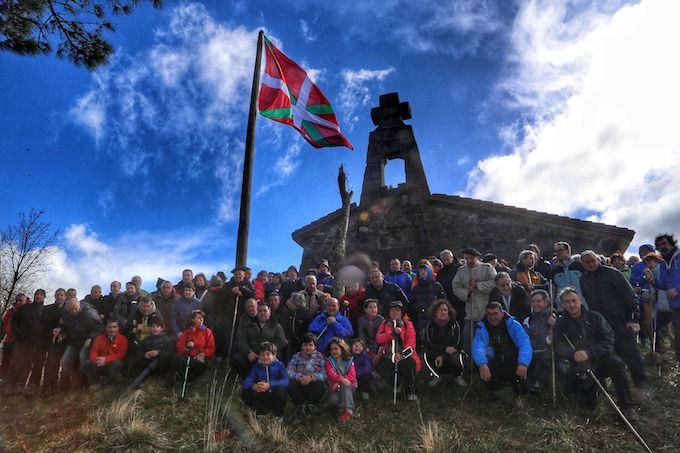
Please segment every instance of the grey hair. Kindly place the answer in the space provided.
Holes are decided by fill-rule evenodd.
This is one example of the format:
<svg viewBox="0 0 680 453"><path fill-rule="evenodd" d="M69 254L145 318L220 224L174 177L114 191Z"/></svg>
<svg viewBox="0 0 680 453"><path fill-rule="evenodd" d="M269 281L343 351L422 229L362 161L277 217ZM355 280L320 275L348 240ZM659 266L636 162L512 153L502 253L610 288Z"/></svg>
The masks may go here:
<svg viewBox="0 0 680 453"><path fill-rule="evenodd" d="M443 259L445 256L454 257L454 255L451 250L447 249L443 250L439 253L440 259Z"/></svg>
<svg viewBox="0 0 680 453"><path fill-rule="evenodd" d="M304 280L305 284L312 280L313 280L316 284L317 280L316 276L312 275L306 275Z"/></svg>
<svg viewBox="0 0 680 453"><path fill-rule="evenodd" d="M590 255L594 257L599 261L600 259L599 255L595 252L592 250L588 249L580 253L580 258L582 259L586 256Z"/></svg>
<svg viewBox="0 0 680 453"><path fill-rule="evenodd" d="M535 253L533 251L529 250L524 250L520 252L518 256L518 262L521 262L526 256L530 254L534 255L535 258L537 258Z"/></svg>
<svg viewBox="0 0 680 453"><path fill-rule="evenodd" d="M559 293L558 298L559 296L560 301L563 301L564 296L568 295L569 294L575 294L579 296L579 300L581 297L578 291L575 287L571 286L570 286L563 288Z"/></svg>

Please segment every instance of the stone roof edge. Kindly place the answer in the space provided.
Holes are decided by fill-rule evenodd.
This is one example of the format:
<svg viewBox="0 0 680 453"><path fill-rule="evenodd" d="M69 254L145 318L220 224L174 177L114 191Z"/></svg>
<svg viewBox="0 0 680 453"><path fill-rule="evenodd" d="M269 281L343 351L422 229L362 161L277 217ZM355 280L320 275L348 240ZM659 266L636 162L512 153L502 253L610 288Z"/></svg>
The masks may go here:
<svg viewBox="0 0 680 453"><path fill-rule="evenodd" d="M594 226L600 228L605 228L614 230L620 234L634 234L636 231L623 227L597 222L579 219L571 217L543 212L484 200L476 199L454 195L438 194L431 194L431 201L442 202L449 204L453 204L463 207L478 208L493 210L510 210L516 212L520 212L529 217L549 217L553 221L557 221L566 224L571 224L578 223L582 226Z"/></svg>
<svg viewBox="0 0 680 453"><path fill-rule="evenodd" d="M320 226L333 220L338 217L342 214L342 208L338 208L338 209L308 224L292 232L291 235L294 241L299 243L296 238L298 238L303 235L308 231L312 230ZM350 205L350 216L351 212L358 208L357 204L353 202Z"/></svg>

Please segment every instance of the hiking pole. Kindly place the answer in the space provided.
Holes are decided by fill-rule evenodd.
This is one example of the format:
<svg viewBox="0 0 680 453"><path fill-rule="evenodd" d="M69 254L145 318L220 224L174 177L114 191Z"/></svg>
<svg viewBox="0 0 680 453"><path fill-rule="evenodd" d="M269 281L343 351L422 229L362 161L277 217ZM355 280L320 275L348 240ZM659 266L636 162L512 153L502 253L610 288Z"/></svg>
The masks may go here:
<svg viewBox="0 0 680 453"><path fill-rule="evenodd" d="M393 394L393 404L396 405L397 395L398 368L398 363L396 360L396 333L397 321L392 319L393 329L393 335L395 335L392 340L392 361L394 364L394 371Z"/></svg>
<svg viewBox="0 0 680 453"><path fill-rule="evenodd" d="M622 412L609 394L591 369L587 368L586 372L590 375L607 398L618 414L635 436L640 443L648 451L646 452L652 453L652 451L641 436L635 429ZM564 337L571 348L575 350L575 347L565 332L563 333Z"/></svg>
<svg viewBox="0 0 680 453"><path fill-rule="evenodd" d="M232 321L232 325L230 334L230 338L227 356L226 359L229 365L231 362L231 355L234 337L238 313L238 309L240 296L238 294L236 297L233 317Z"/></svg>
<svg viewBox="0 0 680 453"><path fill-rule="evenodd" d="M148 366L131 382L127 388L128 392L135 390L146 378L150 374L152 370L156 368L157 363L158 359L156 358L152 360Z"/></svg>
<svg viewBox="0 0 680 453"><path fill-rule="evenodd" d="M187 361L185 365L185 369L183 382L181 392L180 399L184 399L187 385L190 366L191 357L189 352L189 355L187 355Z"/></svg>
<svg viewBox="0 0 680 453"><path fill-rule="evenodd" d="M474 377L474 369L472 357L473 341L473 328L474 330L472 315L472 298L474 293L473 289L468 291L467 304L470 308L469 319L470 346L469 354L470 360L470 381L472 386L472 381Z"/></svg>
<svg viewBox="0 0 680 453"><path fill-rule="evenodd" d="M554 338L552 338L553 326L550 326L551 338L551 370L552 392L552 397L553 407L556 407L556 368L555 359ZM551 316L555 315L554 314L554 303L553 299L554 295L552 278L548 280L549 285L549 289L550 305Z"/></svg>

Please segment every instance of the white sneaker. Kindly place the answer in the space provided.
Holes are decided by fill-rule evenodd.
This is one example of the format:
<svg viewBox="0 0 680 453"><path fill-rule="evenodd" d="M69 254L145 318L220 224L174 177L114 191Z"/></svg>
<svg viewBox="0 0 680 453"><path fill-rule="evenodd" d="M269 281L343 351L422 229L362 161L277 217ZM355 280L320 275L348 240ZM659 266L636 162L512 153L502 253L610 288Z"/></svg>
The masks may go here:
<svg viewBox="0 0 680 453"><path fill-rule="evenodd" d="M407 401L413 402L418 401L418 398L416 394L415 393L411 393L407 395Z"/></svg>
<svg viewBox="0 0 680 453"><path fill-rule="evenodd" d="M463 377L459 375L454 378L454 382L459 386L461 387L465 387L468 385L464 378Z"/></svg>
<svg viewBox="0 0 680 453"><path fill-rule="evenodd" d="M428 382L428 386L431 387L435 387L439 385L439 384L443 382L443 378L441 377L434 377Z"/></svg>

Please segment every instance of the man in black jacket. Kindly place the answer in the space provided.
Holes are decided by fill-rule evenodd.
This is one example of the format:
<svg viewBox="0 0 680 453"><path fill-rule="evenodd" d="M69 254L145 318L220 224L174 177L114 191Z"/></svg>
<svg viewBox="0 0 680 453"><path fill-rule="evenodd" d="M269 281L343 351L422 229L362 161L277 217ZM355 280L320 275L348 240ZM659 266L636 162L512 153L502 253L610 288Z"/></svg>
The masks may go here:
<svg viewBox="0 0 680 453"><path fill-rule="evenodd" d="M382 273L379 269L375 269L370 272L369 277L370 284L367 286L362 303L362 305L369 299L375 299L379 301L380 313L386 316L389 310L389 304L393 301L399 300L405 308L409 307L409 302L403 291L395 284L385 281Z"/></svg>
<svg viewBox="0 0 680 453"><path fill-rule="evenodd" d="M585 272L580 278L580 282L582 294L588 304L589 309L600 313L611 327L614 333L614 346L616 354L621 357L628 367L635 385L646 390L649 386L648 380L641 355L636 343L636 334L640 331L639 316L639 305L634 295L634 291L626 279L618 270L600 263L597 255L591 250L587 250L581 253L581 263Z"/></svg>
<svg viewBox="0 0 680 453"><path fill-rule="evenodd" d="M499 272L494 279L496 286L489 294L489 302L495 301L499 302L503 306L505 311L515 318L521 325L531 312L531 308L528 295L526 291L520 284L513 282L508 273L504 272Z"/></svg>
<svg viewBox="0 0 680 453"><path fill-rule="evenodd" d="M13 387L13 393L23 393L27 396L32 396L38 388L41 380L43 367L46 359L47 343L43 334L41 314L46 293L43 289L37 289L34 294L34 299L32 303L25 304L18 308L12 318L12 328L15 340L14 358L16 362L12 368L10 378L10 383ZM29 387L24 388L25 382L30 373Z"/></svg>
<svg viewBox="0 0 680 453"><path fill-rule="evenodd" d="M621 410L628 415L632 415L631 410L634 406L625 370L625 364L614 352L614 332L601 314L594 311L586 310L581 303L581 299L575 287L566 287L559 296L567 314L559 318L554 326L555 351L559 358L557 368L560 374L567 377L570 388L578 391L586 405L595 406L598 390L597 385L587 371L589 368L600 379L611 377L615 387Z"/></svg>

